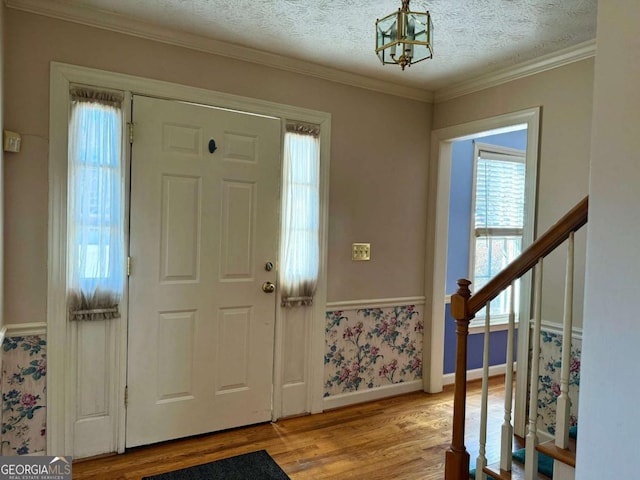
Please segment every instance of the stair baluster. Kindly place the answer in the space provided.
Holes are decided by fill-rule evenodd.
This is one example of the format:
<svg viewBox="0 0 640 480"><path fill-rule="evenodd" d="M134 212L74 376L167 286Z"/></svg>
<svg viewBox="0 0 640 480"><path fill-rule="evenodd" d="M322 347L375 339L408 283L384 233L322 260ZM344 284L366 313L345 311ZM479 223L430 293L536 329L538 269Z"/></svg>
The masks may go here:
<svg viewBox="0 0 640 480"><path fill-rule="evenodd" d="M561 371L560 394L557 400L556 417L556 426L555 443L557 447L565 449L569 447L569 430L571 401L569 397L569 380L571 365L572 321L573 289L574 263L574 232L569 235L567 251L567 263L565 291L562 349L562 362Z"/></svg>
<svg viewBox="0 0 640 480"><path fill-rule="evenodd" d="M537 478L538 452L536 449L538 443L537 430L538 385L539 381L540 346L541 324L542 288L543 264L543 259L540 258L535 269L535 287L534 296L535 300L534 307L534 329L532 343L531 374L530 381L530 399L528 432L526 438L525 475L525 480L533 480Z"/></svg>
<svg viewBox="0 0 640 480"><path fill-rule="evenodd" d="M487 480L486 473L483 472L483 468L487 466L486 449L487 428L488 418L487 412L488 406L488 388L489 368L490 324L490 302L486 303L486 314L484 332L483 361L482 387L481 398L480 434L479 437L479 454L476 461L476 480Z"/></svg>
<svg viewBox="0 0 640 480"><path fill-rule="evenodd" d="M516 281L511 282L510 292L509 315L509 322L507 340L505 386L504 421L501 431L501 443L500 466L501 470L507 471L511 471L512 465L513 431L513 426L511 422L513 383L514 348L515 324L515 309Z"/></svg>

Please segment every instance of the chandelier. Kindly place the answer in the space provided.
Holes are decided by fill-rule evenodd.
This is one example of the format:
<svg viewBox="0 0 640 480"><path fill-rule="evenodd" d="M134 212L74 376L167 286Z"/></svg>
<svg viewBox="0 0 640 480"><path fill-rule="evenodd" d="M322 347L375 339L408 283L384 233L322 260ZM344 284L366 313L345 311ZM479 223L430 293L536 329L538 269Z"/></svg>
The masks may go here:
<svg viewBox="0 0 640 480"><path fill-rule="evenodd" d="M383 64L399 64L403 70L408 66L433 57L433 44L432 40L433 28L430 12L415 12L409 11L409 0L402 0L402 7L396 12L376 21L376 53Z"/></svg>

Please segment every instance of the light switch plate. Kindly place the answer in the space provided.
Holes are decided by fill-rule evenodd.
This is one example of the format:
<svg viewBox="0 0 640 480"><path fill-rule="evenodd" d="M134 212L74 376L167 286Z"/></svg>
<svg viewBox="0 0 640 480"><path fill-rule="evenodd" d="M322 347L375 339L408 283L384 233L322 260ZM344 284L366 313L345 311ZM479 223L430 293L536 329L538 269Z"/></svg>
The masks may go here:
<svg viewBox="0 0 640 480"><path fill-rule="evenodd" d="M8 130L4 130L3 150L7 152L16 152L14 153L20 152L21 141L21 137L19 133L10 131Z"/></svg>
<svg viewBox="0 0 640 480"><path fill-rule="evenodd" d="M366 261L370 260L371 248L369 243L352 243L352 261Z"/></svg>

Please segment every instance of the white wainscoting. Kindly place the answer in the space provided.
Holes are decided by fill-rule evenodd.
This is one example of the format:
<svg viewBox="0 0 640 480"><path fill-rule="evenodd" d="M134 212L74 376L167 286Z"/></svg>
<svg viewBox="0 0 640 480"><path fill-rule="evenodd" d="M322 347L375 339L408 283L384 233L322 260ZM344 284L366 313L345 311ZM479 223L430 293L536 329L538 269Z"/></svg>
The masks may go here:
<svg viewBox="0 0 640 480"><path fill-rule="evenodd" d="M279 382L281 386L280 411L276 413L278 417L286 417L311 412L312 383L311 360L309 353L314 316L314 309L302 307L293 307L281 310L280 322L282 346L279 350L281 370L281 378Z"/></svg>
<svg viewBox="0 0 640 480"><path fill-rule="evenodd" d="M119 341L123 319L69 322L69 345L70 359L74 366L68 370L68 418L72 419L73 437L73 451L74 456L80 458L118 451L118 428L124 403L124 390L119 383L119 361L122 357Z"/></svg>

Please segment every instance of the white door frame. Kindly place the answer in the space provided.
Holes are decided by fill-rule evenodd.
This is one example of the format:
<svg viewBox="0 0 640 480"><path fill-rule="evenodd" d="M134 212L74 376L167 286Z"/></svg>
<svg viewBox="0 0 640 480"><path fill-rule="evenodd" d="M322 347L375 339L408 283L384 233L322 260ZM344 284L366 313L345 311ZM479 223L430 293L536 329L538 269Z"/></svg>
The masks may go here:
<svg viewBox="0 0 640 480"><path fill-rule="evenodd" d="M71 330L68 326L66 305L67 153L69 106L69 86L74 83L208 105L281 118L283 126L287 120L299 121L320 125L321 167L320 181L321 259L318 284L309 331L309 344L306 377L308 396L306 403L308 412L318 412L322 410L324 322L326 300L329 173L331 114L323 112L259 100L161 81L84 67L52 62L50 75L49 216L47 316L48 358L47 393L47 451L49 455L71 455L73 447L73 411L75 396L69 380L76 377L76 368L68 352ZM276 308L276 337L274 357L274 382L273 415L276 420L282 410L281 374L284 345L282 323L286 312ZM123 392L126 380L126 354L127 318L122 318L113 325L113 339L119 347L119 357L113 359L115 383ZM123 397L117 407L117 452L125 451L125 410Z"/></svg>
<svg viewBox="0 0 640 480"><path fill-rule="evenodd" d="M425 337L425 347L429 349L429 368L424 378L424 390L433 394L443 390L443 373L446 263L447 256L449 203L451 172L451 154L453 141L473 138L484 132L500 133L500 129L507 131L514 125L527 124L527 142L526 157L538 163L540 106L520 111L435 130L431 133L431 160L429 174L429 215L427 245L426 304L425 311L431 311L431 321ZM529 316L522 314L518 331L518 353L516 389L516 417L514 423L517 432L523 432L526 424L526 392L528 360ZM526 244L530 244L535 235L535 209L536 199L532 202L527 202L528 207L525 213L533 228ZM535 191L536 175L528 176L526 189ZM522 291L529 289L523 278Z"/></svg>

